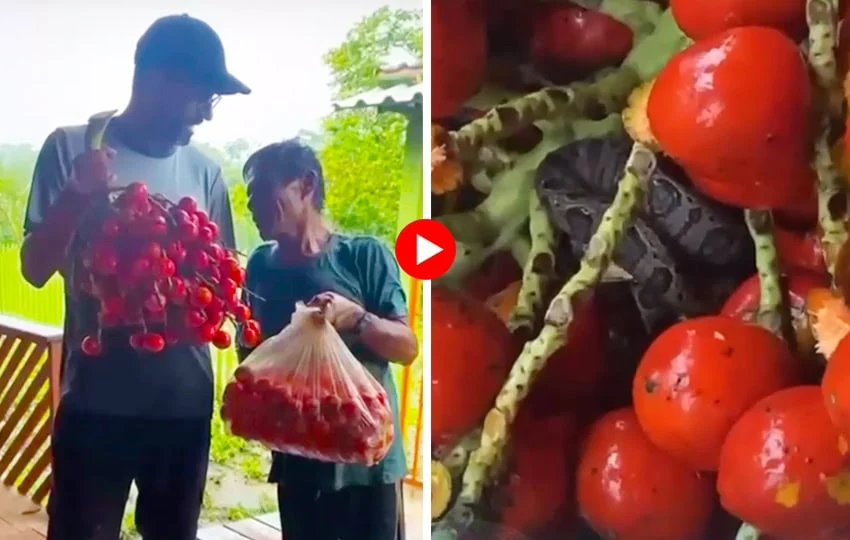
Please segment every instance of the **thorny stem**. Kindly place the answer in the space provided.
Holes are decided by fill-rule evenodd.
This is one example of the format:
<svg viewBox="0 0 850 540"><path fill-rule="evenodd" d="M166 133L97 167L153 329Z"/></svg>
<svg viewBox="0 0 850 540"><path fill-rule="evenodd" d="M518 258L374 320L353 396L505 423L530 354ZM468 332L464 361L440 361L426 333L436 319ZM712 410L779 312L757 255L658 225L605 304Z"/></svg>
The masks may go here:
<svg viewBox="0 0 850 540"><path fill-rule="evenodd" d="M522 329L532 331L535 324L535 317L544 300L544 293L550 281L555 276L555 257L554 253L555 233L538 195L535 191L530 198L530 210L529 229L531 240L531 250L524 265L522 282L517 302L511 315L508 325L512 332Z"/></svg>
<svg viewBox="0 0 850 540"><path fill-rule="evenodd" d="M755 246L756 266L758 272L760 287L760 300L757 315L757 323L777 335L782 336L783 308L783 298L778 256L773 234L773 217L770 210L762 210L746 209L745 214L746 223Z"/></svg>
<svg viewBox="0 0 850 540"><path fill-rule="evenodd" d="M828 91L837 88L838 80L835 53L838 17L838 0L808 0L806 8L809 32L808 41L808 61L816 77L821 88Z"/></svg>
<svg viewBox="0 0 850 540"><path fill-rule="evenodd" d="M437 529L453 531L458 535L467 529L474 520L473 509L480 499L485 482L493 466L498 462L507 442L509 428L523 399L550 356L566 342L566 333L573 316L573 300L582 293L591 289L599 282L629 222L645 195L649 178L656 166L656 159L652 151L639 143L634 143L614 200L603 215L600 225L591 238L577 273L571 277L549 305L541 332L534 340L526 344L520 356L514 364L506 382L496 399L495 406L485 418L480 447L473 452L463 476L461 492L455 505L438 525Z"/></svg>
<svg viewBox="0 0 850 540"><path fill-rule="evenodd" d="M458 159L463 162L473 161L477 158L479 151L483 146L490 145L501 139L514 134L533 123L550 118L575 118L601 116L622 109L632 88L638 84L639 79L635 71L626 66L600 77L595 83L580 82L564 87L549 87L496 107L483 116L450 133L451 141ZM608 105L612 108L600 114L599 109Z"/></svg>
<svg viewBox="0 0 850 540"><path fill-rule="evenodd" d="M840 248L847 240L848 234L844 224L847 211L847 202L845 193L831 156L829 141L830 121L831 111L835 109L830 96L834 95L838 83L834 49L836 44L838 0L807 0L807 20L809 27L809 42L808 61L817 77L822 95L828 100L820 124L820 132L815 143L813 167L817 175L818 205L819 224L822 231L822 242L826 267L834 281L836 259Z"/></svg>

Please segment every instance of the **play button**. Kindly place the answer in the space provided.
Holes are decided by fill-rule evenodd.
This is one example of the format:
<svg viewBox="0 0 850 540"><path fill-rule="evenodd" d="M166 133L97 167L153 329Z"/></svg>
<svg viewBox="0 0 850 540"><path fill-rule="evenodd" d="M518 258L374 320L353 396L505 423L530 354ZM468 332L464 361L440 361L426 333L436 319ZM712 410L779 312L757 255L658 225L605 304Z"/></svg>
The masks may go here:
<svg viewBox="0 0 850 540"><path fill-rule="evenodd" d="M416 264L419 265L437 255L443 251L443 249L437 245L418 234L416 236Z"/></svg>
<svg viewBox="0 0 850 540"><path fill-rule="evenodd" d="M402 229L397 238L395 248L396 257L402 270L409 275L419 280L430 280L438 278L448 270L454 261L456 253L455 241L449 229L439 222L428 219L421 219L410 223Z"/></svg>

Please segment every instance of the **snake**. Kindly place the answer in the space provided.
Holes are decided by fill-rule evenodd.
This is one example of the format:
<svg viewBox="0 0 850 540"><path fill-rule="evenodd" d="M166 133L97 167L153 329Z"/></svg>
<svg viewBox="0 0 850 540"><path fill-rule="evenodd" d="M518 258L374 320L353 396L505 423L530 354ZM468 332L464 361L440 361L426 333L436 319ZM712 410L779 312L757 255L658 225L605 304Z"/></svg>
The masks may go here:
<svg viewBox="0 0 850 540"><path fill-rule="evenodd" d="M659 156L658 165L650 179L647 195L626 231L612 261L632 275L630 292L648 331L653 332L681 319L716 311L739 283L754 272L754 248L741 210L714 201L695 190L682 170L663 156ZM618 134L572 142L548 154L535 172L535 188L556 234L567 240L557 242L571 251L570 255L577 259L586 251L590 238L613 199L633 142L628 136Z"/></svg>

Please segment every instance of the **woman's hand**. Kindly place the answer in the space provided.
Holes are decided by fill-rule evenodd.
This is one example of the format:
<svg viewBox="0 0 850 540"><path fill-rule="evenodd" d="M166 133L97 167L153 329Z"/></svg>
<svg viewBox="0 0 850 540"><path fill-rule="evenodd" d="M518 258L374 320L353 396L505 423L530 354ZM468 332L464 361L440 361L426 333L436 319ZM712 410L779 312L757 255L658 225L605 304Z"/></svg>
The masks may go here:
<svg viewBox="0 0 850 540"><path fill-rule="evenodd" d="M355 302L343 296L333 292L327 291L314 296L308 303L309 306L318 307L322 312L324 319L330 323L338 330L343 331L352 329L358 321L365 313L365 309Z"/></svg>

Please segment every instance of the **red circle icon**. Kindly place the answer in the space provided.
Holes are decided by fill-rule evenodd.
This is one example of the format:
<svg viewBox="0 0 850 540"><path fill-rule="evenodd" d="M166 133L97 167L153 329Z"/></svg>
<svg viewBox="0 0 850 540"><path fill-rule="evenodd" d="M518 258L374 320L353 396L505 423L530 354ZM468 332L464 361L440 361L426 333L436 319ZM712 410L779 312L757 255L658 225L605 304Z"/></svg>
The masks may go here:
<svg viewBox="0 0 850 540"><path fill-rule="evenodd" d="M428 219L421 219L412 222L405 226L398 235L395 246L396 257L402 270L413 278L421 280L434 280L447 272L453 263L456 255L456 245L451 231L444 225L434 220Z"/></svg>

